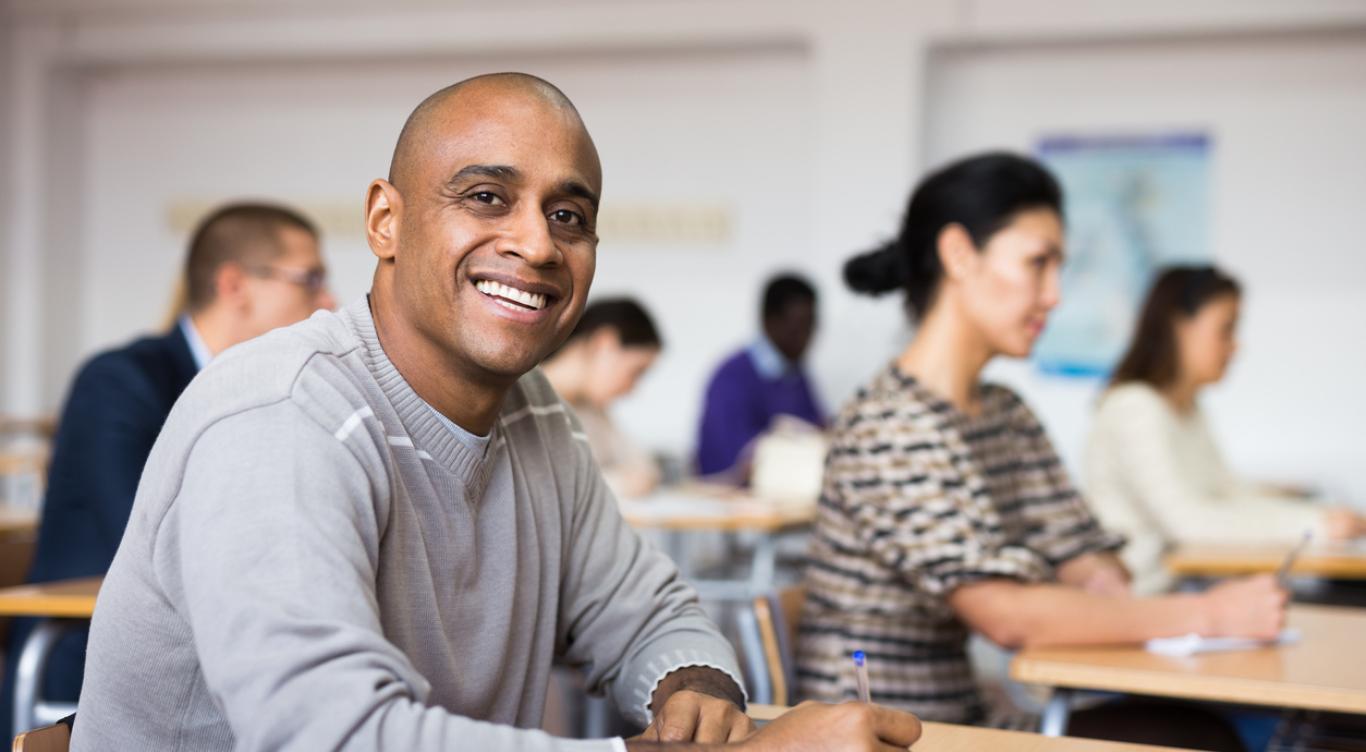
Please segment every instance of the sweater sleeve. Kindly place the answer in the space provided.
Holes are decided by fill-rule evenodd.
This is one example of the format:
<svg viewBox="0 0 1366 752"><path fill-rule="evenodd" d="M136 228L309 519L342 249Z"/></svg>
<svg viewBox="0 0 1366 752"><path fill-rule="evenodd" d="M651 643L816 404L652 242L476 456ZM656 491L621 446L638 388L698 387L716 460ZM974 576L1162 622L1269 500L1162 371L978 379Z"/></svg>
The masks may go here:
<svg viewBox="0 0 1366 752"><path fill-rule="evenodd" d="M649 704L656 686L670 672L688 666L707 666L726 673L744 693L735 652L700 606L694 589L682 580L674 563L660 551L644 542L625 522L585 443L581 442L577 450L578 478L560 602L558 648L569 662L584 669L590 691L609 690L619 710L635 722L648 725L652 717Z"/></svg>
<svg viewBox="0 0 1366 752"><path fill-rule="evenodd" d="M153 562L158 579L187 622L206 686L233 729L236 750L344 750L411 749L612 750L609 740L587 742L558 740L536 730L522 730L457 716L425 702L431 687L399 648L384 638L376 592L376 571L389 483L380 470L368 470L348 448L286 401L236 414L209 427L192 446L177 499L159 525Z"/></svg>
<svg viewBox="0 0 1366 752"><path fill-rule="evenodd" d="M1306 529L1323 536L1322 512L1308 503L1253 493L1215 494L1206 488L1228 484L1202 483L1183 469L1174 440L1180 430L1161 396L1146 388L1119 389L1104 398L1097 416L1098 429L1111 449L1108 456L1128 497L1133 498L1160 529L1167 540L1177 542L1204 540L1227 542L1287 541L1297 539ZM1200 453L1196 463L1214 473L1224 466L1212 442L1205 438L1191 443Z"/></svg>
<svg viewBox="0 0 1366 752"><path fill-rule="evenodd" d="M1042 424L1024 402L1011 392L1010 397L1013 403L1011 424L1024 450L1019 455L1030 458L1043 480L1044 493L1042 497L1027 499L1022 505L1022 515L1030 522L1025 544L1044 555L1054 567L1082 554L1098 552L1116 552L1125 545L1125 537L1103 528L1087 502L1077 490Z"/></svg>

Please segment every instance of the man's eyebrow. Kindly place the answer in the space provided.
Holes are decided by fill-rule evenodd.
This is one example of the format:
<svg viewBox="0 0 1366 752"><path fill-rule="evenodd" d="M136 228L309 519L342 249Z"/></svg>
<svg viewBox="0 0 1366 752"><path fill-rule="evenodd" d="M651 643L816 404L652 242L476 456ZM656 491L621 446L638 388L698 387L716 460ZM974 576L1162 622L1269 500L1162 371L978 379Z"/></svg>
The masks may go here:
<svg viewBox="0 0 1366 752"><path fill-rule="evenodd" d="M482 177L498 179L512 182L522 180L522 174L517 168L506 165L472 164L464 167L457 171L447 182L447 186L454 186L471 178ZM562 182L559 187L562 192L585 199L590 202L595 210L599 207L599 195L583 183L577 180L570 179Z"/></svg>
<svg viewBox="0 0 1366 752"><path fill-rule="evenodd" d="M589 201L595 212L599 207L599 196L585 184L576 180L566 180L560 184L560 190L571 195L579 197Z"/></svg>
<svg viewBox="0 0 1366 752"><path fill-rule="evenodd" d="M522 174L515 167L504 165L471 164L464 167L458 171L447 181L447 185L454 185L470 178L482 177L513 181L519 180Z"/></svg>

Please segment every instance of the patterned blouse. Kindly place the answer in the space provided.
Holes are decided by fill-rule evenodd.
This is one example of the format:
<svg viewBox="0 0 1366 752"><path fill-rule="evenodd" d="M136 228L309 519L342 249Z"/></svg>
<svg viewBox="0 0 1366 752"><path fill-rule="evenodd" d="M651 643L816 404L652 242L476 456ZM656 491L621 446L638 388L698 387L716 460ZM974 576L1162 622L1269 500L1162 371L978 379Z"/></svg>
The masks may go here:
<svg viewBox="0 0 1366 752"><path fill-rule="evenodd" d="M910 710L928 720L964 723L985 723L988 713L977 687L965 649L969 631L948 605L948 597L958 586L991 578L1006 578L1027 583L1051 581L1059 564L1084 552L1117 550L1124 540L1102 530L1069 480L1041 425L1019 397L1005 387L983 384L980 389L981 414L969 417L892 365L861 390L836 420L804 582L807 596L800 622L797 660L799 689L804 698L836 702L857 696L851 653L861 648L867 655L873 701Z"/></svg>

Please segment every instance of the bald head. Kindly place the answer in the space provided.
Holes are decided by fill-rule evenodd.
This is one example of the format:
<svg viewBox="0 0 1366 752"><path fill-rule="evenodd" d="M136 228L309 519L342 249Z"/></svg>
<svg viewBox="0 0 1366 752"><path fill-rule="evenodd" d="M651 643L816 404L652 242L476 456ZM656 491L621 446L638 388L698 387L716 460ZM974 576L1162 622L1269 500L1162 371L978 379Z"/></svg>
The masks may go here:
<svg viewBox="0 0 1366 752"><path fill-rule="evenodd" d="M466 387L490 390L490 401L467 429L486 432L504 391L557 347L575 326L590 289L596 266L598 240L596 226L602 187L602 162L578 112L559 90L538 78L520 74L499 74L470 79L440 91L423 101L408 119L396 147L388 179L372 180L366 195L366 239L378 260L370 299L377 326L387 332L386 350L419 394L451 418L471 404Z"/></svg>
<svg viewBox="0 0 1366 752"><path fill-rule="evenodd" d="M577 110L567 96L551 83L533 75L515 72L503 72L476 76L456 83L439 90L422 101L406 119L398 140L391 160L388 181L403 192L418 169L416 164L431 150L432 142L447 114L462 107L476 107L492 99L529 98L570 115L581 129L583 125Z"/></svg>

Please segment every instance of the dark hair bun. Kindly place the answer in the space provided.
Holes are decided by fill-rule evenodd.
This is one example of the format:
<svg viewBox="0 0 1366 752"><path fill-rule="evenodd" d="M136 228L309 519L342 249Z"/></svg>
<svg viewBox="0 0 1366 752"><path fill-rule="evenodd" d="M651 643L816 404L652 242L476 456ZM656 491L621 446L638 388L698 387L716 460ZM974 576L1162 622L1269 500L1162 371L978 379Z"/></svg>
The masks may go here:
<svg viewBox="0 0 1366 752"><path fill-rule="evenodd" d="M891 241L875 249L858 255L847 261L844 267L844 280L850 289L861 294L878 295L903 288L907 274L905 267L906 251L897 241Z"/></svg>

